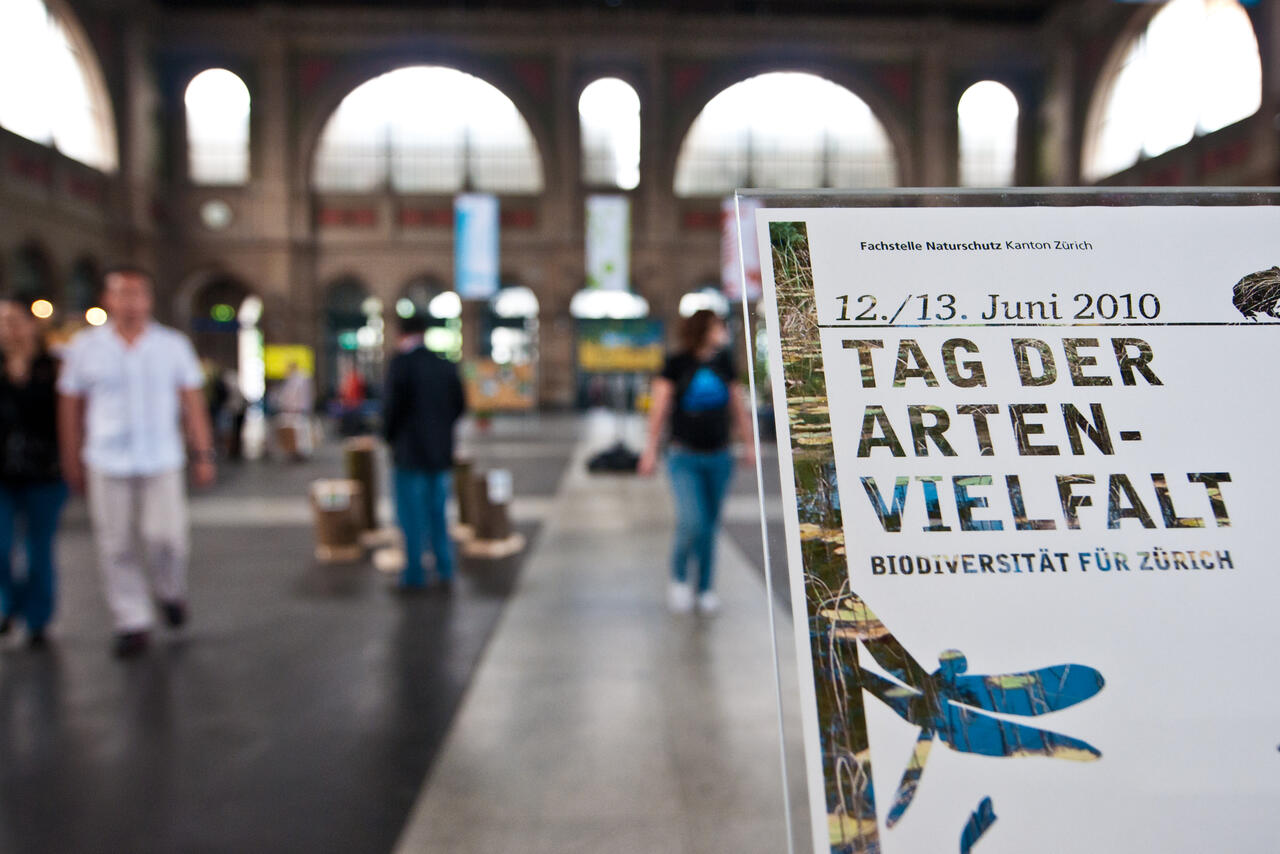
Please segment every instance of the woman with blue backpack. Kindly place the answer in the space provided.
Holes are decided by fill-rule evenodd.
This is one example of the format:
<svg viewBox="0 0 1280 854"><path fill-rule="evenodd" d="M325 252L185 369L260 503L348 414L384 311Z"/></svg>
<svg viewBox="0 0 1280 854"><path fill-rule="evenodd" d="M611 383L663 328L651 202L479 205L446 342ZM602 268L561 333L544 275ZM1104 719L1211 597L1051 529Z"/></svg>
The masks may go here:
<svg viewBox="0 0 1280 854"><path fill-rule="evenodd" d="M669 433L668 471L676 503L676 530L668 604L673 612L684 613L695 608L709 616L719 611L720 601L714 590L714 550L721 512L735 466L731 442L735 429L744 446L744 463L752 465L754 441L731 353L727 326L713 311L703 309L684 319L678 331L678 351L668 356L661 374L653 380L648 439L637 469L642 476L654 473L663 436ZM690 562L697 566L696 588L689 578Z"/></svg>

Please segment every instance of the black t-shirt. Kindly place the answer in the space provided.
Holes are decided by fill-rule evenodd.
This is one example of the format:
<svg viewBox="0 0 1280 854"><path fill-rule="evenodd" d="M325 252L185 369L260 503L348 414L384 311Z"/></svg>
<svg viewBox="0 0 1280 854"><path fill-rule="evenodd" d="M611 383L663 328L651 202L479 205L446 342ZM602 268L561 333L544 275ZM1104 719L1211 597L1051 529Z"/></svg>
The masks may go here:
<svg viewBox="0 0 1280 854"><path fill-rule="evenodd" d="M47 354L40 354L32 361L28 381L23 385L15 385L3 370L3 359L0 359L0 482L16 484L57 480L60 476L56 415L57 362Z"/></svg>
<svg viewBox="0 0 1280 854"><path fill-rule="evenodd" d="M687 353L669 355L660 375L675 385L671 421L671 438L674 443L696 451L712 451L727 448L730 440L730 416L729 403L736 372L729 351L723 350L704 362Z"/></svg>

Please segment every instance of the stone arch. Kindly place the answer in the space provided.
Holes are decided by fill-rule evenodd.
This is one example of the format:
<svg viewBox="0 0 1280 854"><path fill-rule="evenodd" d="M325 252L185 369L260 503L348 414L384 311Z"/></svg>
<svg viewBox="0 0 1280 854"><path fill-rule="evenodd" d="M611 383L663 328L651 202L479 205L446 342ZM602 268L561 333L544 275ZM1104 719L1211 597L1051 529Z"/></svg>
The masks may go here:
<svg viewBox="0 0 1280 854"><path fill-rule="evenodd" d="M300 119L295 149L300 155L294 163L294 179L298 186L310 187L314 163L323 131L329 119L346 97L362 85L384 74L403 68L418 66L437 66L463 72L491 85L513 102L528 127L541 164L544 191L563 178L563 167L554 156L556 147L551 128L534 102L514 77L497 65L466 56L435 51L417 51L410 53L364 57L340 67L319 84L315 92L305 98L306 107Z"/></svg>
<svg viewBox="0 0 1280 854"><path fill-rule="evenodd" d="M668 138L664 141L660 180L665 188L673 188L680 151L695 121L712 99L732 86L766 73L789 72L809 74L822 78L847 90L865 102L886 133L895 159L897 185L911 186L914 176L914 148L910 117L902 115L902 109L885 89L860 72L841 66L819 61L796 59L791 61L759 60L723 67L709 74L672 112Z"/></svg>

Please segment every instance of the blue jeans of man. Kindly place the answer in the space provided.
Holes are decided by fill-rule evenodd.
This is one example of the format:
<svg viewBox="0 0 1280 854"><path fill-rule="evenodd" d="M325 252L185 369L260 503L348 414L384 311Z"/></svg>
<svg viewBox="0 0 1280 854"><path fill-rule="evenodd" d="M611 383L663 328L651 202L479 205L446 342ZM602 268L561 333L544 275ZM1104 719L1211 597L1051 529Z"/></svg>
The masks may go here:
<svg viewBox="0 0 1280 854"><path fill-rule="evenodd" d="M42 631L51 619L55 604L56 572L54 560L54 543L61 511L67 497L67 486L60 481L17 485L0 485L0 611L3 615L20 617L31 632ZM14 574L13 559L15 530L20 520L22 525L26 559L25 577L19 578Z"/></svg>
<svg viewBox="0 0 1280 854"><path fill-rule="evenodd" d="M422 559L424 548L429 544L434 556L435 573L441 581L449 581L453 579L455 562L446 519L446 506L451 484L450 470L433 471L396 468L394 472L394 486L397 517L404 536L406 560L402 583L406 587L424 586L427 578Z"/></svg>
<svg viewBox="0 0 1280 854"><path fill-rule="evenodd" d="M668 455L668 467L676 505L676 531L672 569L673 580L683 583L688 580L688 566L691 559L696 560L698 568L697 590L701 593L711 590L714 582L714 560L716 533L724 501L733 472L734 462L731 451L726 450L707 452L675 450Z"/></svg>

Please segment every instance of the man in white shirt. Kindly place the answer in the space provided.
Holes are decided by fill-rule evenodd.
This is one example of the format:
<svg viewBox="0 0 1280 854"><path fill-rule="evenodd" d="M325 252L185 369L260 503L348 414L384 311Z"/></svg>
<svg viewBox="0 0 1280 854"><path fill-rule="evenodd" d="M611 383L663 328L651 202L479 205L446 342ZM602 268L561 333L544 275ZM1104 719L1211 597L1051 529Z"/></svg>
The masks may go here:
<svg viewBox="0 0 1280 854"><path fill-rule="evenodd" d="M153 596L171 627L179 627L187 620L187 571L189 540L186 500L184 430L192 451L192 476L197 486L211 485L216 475L211 429L202 392L203 375L191 343L182 333L153 322L153 281L149 273L136 267L115 267L103 277L103 298L110 322L79 333L68 346L59 380L59 432L64 476L74 491L87 493L105 590L117 633L115 651L119 657L132 657L146 650L155 616Z"/></svg>

